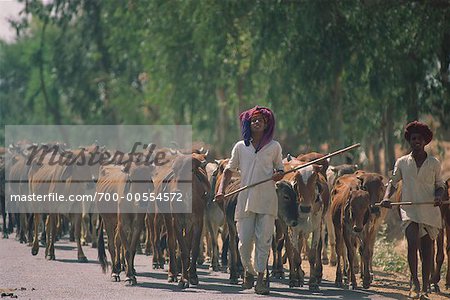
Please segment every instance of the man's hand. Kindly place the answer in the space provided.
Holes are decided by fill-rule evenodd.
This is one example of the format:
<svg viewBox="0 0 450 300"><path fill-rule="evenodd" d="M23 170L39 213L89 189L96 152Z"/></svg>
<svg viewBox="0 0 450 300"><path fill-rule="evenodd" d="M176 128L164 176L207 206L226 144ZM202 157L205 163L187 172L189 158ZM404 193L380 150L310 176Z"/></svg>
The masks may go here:
<svg viewBox="0 0 450 300"><path fill-rule="evenodd" d="M224 197L224 196L223 192L219 191L218 192L215 196L214 200L215 202L219 202L223 201Z"/></svg>
<svg viewBox="0 0 450 300"><path fill-rule="evenodd" d="M380 204L381 207L388 208L392 208L392 202L388 199L383 199Z"/></svg>
<svg viewBox="0 0 450 300"><path fill-rule="evenodd" d="M272 177L273 181L280 181L284 176L284 172L282 171L277 171Z"/></svg>

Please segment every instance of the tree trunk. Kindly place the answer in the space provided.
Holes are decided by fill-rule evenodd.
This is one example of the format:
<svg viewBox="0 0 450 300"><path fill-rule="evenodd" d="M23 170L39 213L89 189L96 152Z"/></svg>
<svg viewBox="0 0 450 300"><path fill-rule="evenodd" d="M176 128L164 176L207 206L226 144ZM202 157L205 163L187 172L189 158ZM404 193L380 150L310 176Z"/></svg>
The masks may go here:
<svg viewBox="0 0 450 300"><path fill-rule="evenodd" d="M217 122L215 126L216 131L215 138L215 143L217 146L219 154L222 156L224 155L228 157L231 153L226 153L226 147L225 143L226 139L226 131L228 127L227 120L226 110L225 108L226 104L226 100L225 89L222 87L216 89L216 95L218 106L218 111Z"/></svg>
<svg viewBox="0 0 450 300"><path fill-rule="evenodd" d="M385 156L384 163L384 175L388 175L393 168L395 163L395 149L393 131L393 108L392 104L388 102L385 106L383 113L383 128L384 158Z"/></svg>
<svg viewBox="0 0 450 300"><path fill-rule="evenodd" d="M331 90L331 103L332 111L330 121L331 147L330 146L331 151L344 147L344 143L345 139L343 131L343 120L342 99L341 72L336 75L334 84ZM345 157L341 155L333 158L334 164L340 164L345 163Z"/></svg>

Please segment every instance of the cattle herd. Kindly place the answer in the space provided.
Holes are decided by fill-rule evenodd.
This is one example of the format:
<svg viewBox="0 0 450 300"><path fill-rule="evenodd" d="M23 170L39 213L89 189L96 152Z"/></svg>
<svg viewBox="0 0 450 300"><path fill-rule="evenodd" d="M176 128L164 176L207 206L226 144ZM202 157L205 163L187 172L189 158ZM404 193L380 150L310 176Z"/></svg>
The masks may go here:
<svg viewBox="0 0 450 300"><path fill-rule="evenodd" d="M112 281L119 282L122 271L126 285L136 285L137 281L134 260L135 254L143 252L152 256L153 269L162 269L168 262L168 280L186 288L199 283L196 267L208 260L213 271L228 271L230 284L238 284L243 275L237 243L238 239L234 216L238 193L217 202L213 199L229 159L213 159L204 148L180 151L167 148L159 149L167 154L170 163L160 166L139 164L139 160L146 155L129 155L127 168L120 162L79 170L60 165L42 164L29 161L29 142L23 141L0 150L0 191L4 238L15 231L17 240L31 246L31 255L38 255L40 243L45 245L45 258L55 261L55 241L67 233L77 244L77 258L80 263L87 262L82 247L90 244L98 249L98 256L103 272L110 270ZM310 290L317 291L321 285L323 264L336 266L335 283L337 287L356 289L358 285L357 274L362 279L362 288L369 288L374 278L372 261L376 236L388 210L375 205L383 199L387 179L380 174L359 170L356 165L331 166L326 159L318 163L287 174L276 185L278 200L278 217L274 225L271 261L271 276L282 279L285 275L284 264L289 263L289 287L299 287L305 285L305 273L302 269L302 259L307 259L310 265L307 284ZM100 192L122 195L146 192L186 192L192 204L192 213L171 213L171 204L143 213L119 197L112 212L84 209L71 213L11 213L5 211L5 193L50 193L59 188L72 194ZM437 290L444 253L450 250L449 245L444 249L444 228L435 245L436 263L432 276L430 289ZM325 155L313 152L296 156L289 155L282 160L286 172ZM58 143L51 143L61 156L82 150L92 154L109 150L96 144L72 150ZM239 173L235 173L225 192L229 193L240 187ZM445 204L441 208L447 229L450 224L450 212ZM181 183L187 174L191 176L190 192ZM90 183L77 183L77 178L93 178ZM137 184L139 178L148 178L148 185ZM15 178L18 184L4 184L8 178ZM64 181L62 187L47 182ZM450 287L450 275L447 271L446 287ZM448 199L449 179L445 197ZM394 202L401 198L397 192ZM448 241L450 230L445 230ZM106 248L109 253L110 265L107 258Z"/></svg>

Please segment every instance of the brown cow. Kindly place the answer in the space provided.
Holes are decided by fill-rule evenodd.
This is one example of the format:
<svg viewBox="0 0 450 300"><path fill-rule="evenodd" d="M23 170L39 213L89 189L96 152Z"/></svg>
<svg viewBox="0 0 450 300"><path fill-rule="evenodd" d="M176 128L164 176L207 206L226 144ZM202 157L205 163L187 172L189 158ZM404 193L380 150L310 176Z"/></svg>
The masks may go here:
<svg viewBox="0 0 450 300"><path fill-rule="evenodd" d="M351 285L353 289L357 287L354 265L355 247L359 244L361 248L359 252L364 253L367 251L367 233L369 226L371 214L370 211L370 198L369 193L360 189L360 180L351 175L343 175L337 182L332 193L333 200L331 206L333 222L335 228L336 240L337 265L335 282L338 287L342 287L342 280L341 257L344 261L344 266L347 265L346 270L348 277L351 281ZM368 287L370 283L369 262L369 256L363 254L364 287ZM344 255L344 242L347 250L347 264Z"/></svg>
<svg viewBox="0 0 450 300"><path fill-rule="evenodd" d="M156 193L162 193L167 192L180 193L184 196L183 205L186 205L189 200L192 204L192 213L178 213L174 211L176 203L172 202L164 209L168 209L173 213L163 213L168 236L169 254L169 281L176 281L177 274L175 253L177 241L180 248L181 256L182 272L179 286L183 288L189 287L189 284L198 285L198 278L196 270L196 264L199 253L200 239L203 226L203 221L204 211L206 204L206 195L210 188L206 173L201 166L204 160L199 157L200 153L191 155L178 155L174 160L169 172L169 178L166 173L161 177L157 176L154 180ZM182 182L191 177L192 179L192 186ZM163 204L159 201L158 205ZM165 181L169 183L166 186Z"/></svg>
<svg viewBox="0 0 450 300"><path fill-rule="evenodd" d="M104 245L103 228L105 229L108 240L108 250L110 254L112 263L111 276L112 281L116 282L120 281L120 252L116 250L116 248L120 249L120 239L116 240L115 235L118 221L117 218L117 213L104 213L110 210L105 207L101 207L104 205L114 205L116 202L99 202L97 203L101 218L102 219L98 238L98 256L103 272L106 272L107 268L107 263ZM127 185L128 175L123 170L122 166L117 165L107 165L101 167L96 187L96 192L112 195L117 194L119 199L126 196L126 193L129 187Z"/></svg>
<svg viewBox="0 0 450 300"><path fill-rule="evenodd" d="M299 286L303 285L304 277L304 273L301 267L301 258L300 253L305 240L306 240L311 232L312 236L311 248L308 254L310 266L310 272L309 289L315 291L319 290L319 284L322 278L322 263L321 259L322 237L322 226L324 215L328 209L329 201L329 192L325 177L320 172L322 166L309 166L292 173L285 175L284 179L290 181L294 186L298 196L300 212L299 224L290 230L291 237L287 240L286 247L288 253L290 272L290 286ZM285 171L289 170L305 163L297 160L293 160L285 164Z"/></svg>
<svg viewBox="0 0 450 300"><path fill-rule="evenodd" d="M336 266L335 237L334 226L332 221L331 210L328 210L325 216L325 222L324 231L326 230L328 239L328 243L324 242L322 254L322 260L325 265L329 262L331 266ZM327 173L327 181L330 192L331 191L337 179L343 175L348 174L353 174L357 170L358 166L356 165L342 164L344 165L333 166L329 166ZM330 257L328 262L328 257L327 249L329 245L330 251ZM325 233L323 232L323 237L325 237Z"/></svg>
<svg viewBox="0 0 450 300"><path fill-rule="evenodd" d="M371 214L370 223L368 226L368 228L366 240L367 244L365 248L368 253L364 254L369 256L370 282L371 283L373 278L372 261L373 257L373 253L377 234L382 223L387 215L388 209L374 206L375 204L381 202L383 198L385 191L385 186L383 182L384 179L383 176L377 173L367 172L360 170L354 174L361 182L361 188L369 193L371 208ZM361 272L363 271L361 268Z"/></svg>
<svg viewBox="0 0 450 300"><path fill-rule="evenodd" d="M55 192L59 194L74 195L81 195L86 193L86 178L93 179L98 171L98 167L89 167L82 165L81 168L78 164L84 162L85 156L89 157L98 152L98 145L92 145L92 146L71 151L66 151L60 152L58 160L61 162L53 165L49 163L50 154L45 156L44 162L40 167L37 163L32 165L29 172L30 188L33 194L41 195ZM78 257L78 262L87 262L87 259L83 252L81 245L81 228L82 204L78 202L74 202L71 208L74 212L69 214L74 229L75 239L77 243ZM50 260L55 260L54 245L57 233L58 213L51 213L47 215L46 225L47 243L45 253L46 258ZM37 254L39 247L37 239L38 230L38 226L35 221L35 228L32 252L33 256ZM35 213L35 220L39 220L39 213ZM87 153L84 155L80 155L81 151Z"/></svg>

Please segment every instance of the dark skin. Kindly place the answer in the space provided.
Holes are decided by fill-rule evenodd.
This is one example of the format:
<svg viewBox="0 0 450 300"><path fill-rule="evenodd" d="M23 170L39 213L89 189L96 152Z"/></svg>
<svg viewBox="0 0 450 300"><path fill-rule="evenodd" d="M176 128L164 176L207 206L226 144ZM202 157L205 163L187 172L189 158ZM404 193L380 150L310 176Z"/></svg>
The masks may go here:
<svg viewBox="0 0 450 300"><path fill-rule="evenodd" d="M419 239L419 225L412 221L405 230L405 234L408 245L408 262L411 274L411 279L416 291L420 290L420 286L418 276L418 260L417 251L420 251L422 262L422 291L427 292L429 284L432 260L432 248L433 242L428 234ZM424 137L418 133L412 133L410 137L409 143L412 151L412 155L416 163L417 168L420 169L427 157L427 153L424 149L426 144ZM397 191L390 180L384 198L380 205L387 208L392 208L391 201L388 199ZM434 201L435 202L434 206L440 206L442 203L442 198L444 190L441 186L435 190Z"/></svg>
<svg viewBox="0 0 450 300"><path fill-rule="evenodd" d="M252 140L251 142L255 149L258 147L264 135L264 130L268 127L263 117L259 115L259 116L252 117L251 122L251 132ZM216 201L222 201L224 197L224 192L230 181L232 176L232 171L228 169L225 169L218 191L215 197ZM278 181L282 179L284 175L283 172L277 172L273 174L272 178L274 181ZM258 272L257 285L263 285L264 272Z"/></svg>

